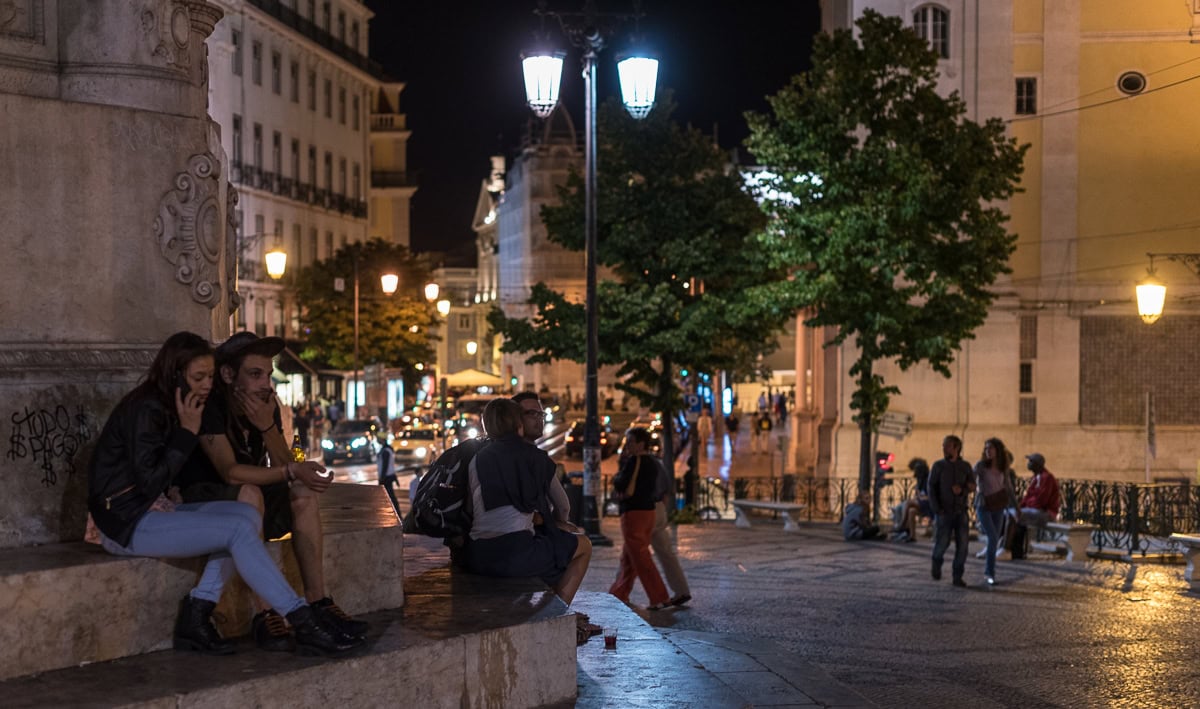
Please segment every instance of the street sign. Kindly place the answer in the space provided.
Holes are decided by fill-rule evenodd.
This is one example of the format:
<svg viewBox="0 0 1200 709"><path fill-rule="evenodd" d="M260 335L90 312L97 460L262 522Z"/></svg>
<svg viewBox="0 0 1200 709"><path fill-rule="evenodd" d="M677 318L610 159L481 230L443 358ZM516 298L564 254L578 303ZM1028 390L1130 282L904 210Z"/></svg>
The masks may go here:
<svg viewBox="0 0 1200 709"><path fill-rule="evenodd" d="M684 399L688 411L699 413L701 409L701 398L696 394L688 393L690 394L685 394Z"/></svg>
<svg viewBox="0 0 1200 709"><path fill-rule="evenodd" d="M345 291L345 278L334 278L334 287L335 291L340 293Z"/></svg>
<svg viewBox="0 0 1200 709"><path fill-rule="evenodd" d="M902 440L908 436L912 431L913 419L913 415L909 413L887 411L880 417L877 430L878 434Z"/></svg>

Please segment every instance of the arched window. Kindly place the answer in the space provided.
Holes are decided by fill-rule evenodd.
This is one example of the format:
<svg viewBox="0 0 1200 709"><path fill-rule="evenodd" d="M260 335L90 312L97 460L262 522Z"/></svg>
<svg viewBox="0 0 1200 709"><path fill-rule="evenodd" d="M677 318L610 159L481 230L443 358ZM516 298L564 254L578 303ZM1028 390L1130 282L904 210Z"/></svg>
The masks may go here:
<svg viewBox="0 0 1200 709"><path fill-rule="evenodd" d="M915 32L922 38L929 42L931 46L941 58L948 59L950 55L949 50L949 11L939 6L933 5L925 5L913 10L913 24Z"/></svg>

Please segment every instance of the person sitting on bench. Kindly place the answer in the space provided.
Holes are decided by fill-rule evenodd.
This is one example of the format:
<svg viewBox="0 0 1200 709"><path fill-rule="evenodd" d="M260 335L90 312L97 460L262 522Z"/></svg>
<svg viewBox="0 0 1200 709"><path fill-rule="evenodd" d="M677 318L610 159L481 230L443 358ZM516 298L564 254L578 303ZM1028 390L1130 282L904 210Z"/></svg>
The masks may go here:
<svg viewBox="0 0 1200 709"><path fill-rule="evenodd" d="M1017 524L1009 526L1012 533L1009 546L1013 559L1025 558L1027 546L1027 527L1032 526L1040 528L1050 521L1056 520L1060 511L1061 495L1057 481L1050 471L1046 469L1044 456L1038 452L1027 455L1027 468L1034 474L1019 506Z"/></svg>

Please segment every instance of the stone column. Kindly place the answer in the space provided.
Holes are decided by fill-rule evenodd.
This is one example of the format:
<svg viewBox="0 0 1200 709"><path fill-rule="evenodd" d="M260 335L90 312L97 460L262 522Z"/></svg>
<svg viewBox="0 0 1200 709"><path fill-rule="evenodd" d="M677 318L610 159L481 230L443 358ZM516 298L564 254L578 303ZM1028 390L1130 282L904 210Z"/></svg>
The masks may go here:
<svg viewBox="0 0 1200 709"><path fill-rule="evenodd" d="M3 258L0 265L0 450L4 453L3 494L0 498L0 548L81 538L84 529L86 473L90 451L111 408L145 370L162 340L175 331L189 329L212 339L224 337L235 296L232 291L232 234L227 217L237 196L227 183L218 127L207 117L207 39L222 12L203 0L10 0L0 3L0 189Z"/></svg>

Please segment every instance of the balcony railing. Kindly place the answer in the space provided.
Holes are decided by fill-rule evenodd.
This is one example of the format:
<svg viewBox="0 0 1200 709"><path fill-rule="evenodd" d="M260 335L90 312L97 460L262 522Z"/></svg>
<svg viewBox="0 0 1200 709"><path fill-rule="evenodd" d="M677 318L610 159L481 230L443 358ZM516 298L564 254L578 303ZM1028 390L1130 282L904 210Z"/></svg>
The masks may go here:
<svg viewBox="0 0 1200 709"><path fill-rule="evenodd" d="M397 131L402 131L406 130L406 114L371 114L371 130L376 132Z"/></svg>
<svg viewBox="0 0 1200 709"><path fill-rule="evenodd" d="M415 174L406 171L371 171L371 187L379 188L416 187Z"/></svg>
<svg viewBox="0 0 1200 709"><path fill-rule="evenodd" d="M1120 558L1181 555L1183 551L1178 544L1170 541L1171 533L1200 534L1200 488L1187 482L1167 483L1137 483L1059 479L1062 502L1059 520L1093 523L1100 528L1093 533L1091 542L1097 554ZM858 478L819 478L783 475L774 477L733 477L728 481L712 478L698 480L694 504L701 517L732 517L732 499L751 499L805 503L804 515L808 520L840 521L845 508L858 494ZM913 496L915 481L906 476L880 488L876 520L889 525L891 509ZM605 506L609 502L610 480L603 480ZM1028 480L1020 479L1017 491L1018 500L1023 494Z"/></svg>
<svg viewBox="0 0 1200 709"><path fill-rule="evenodd" d="M353 65L379 79L386 81L391 80L380 64L363 55L355 48L349 46L294 10L284 5L278 0L248 0L249 4L254 6Z"/></svg>

